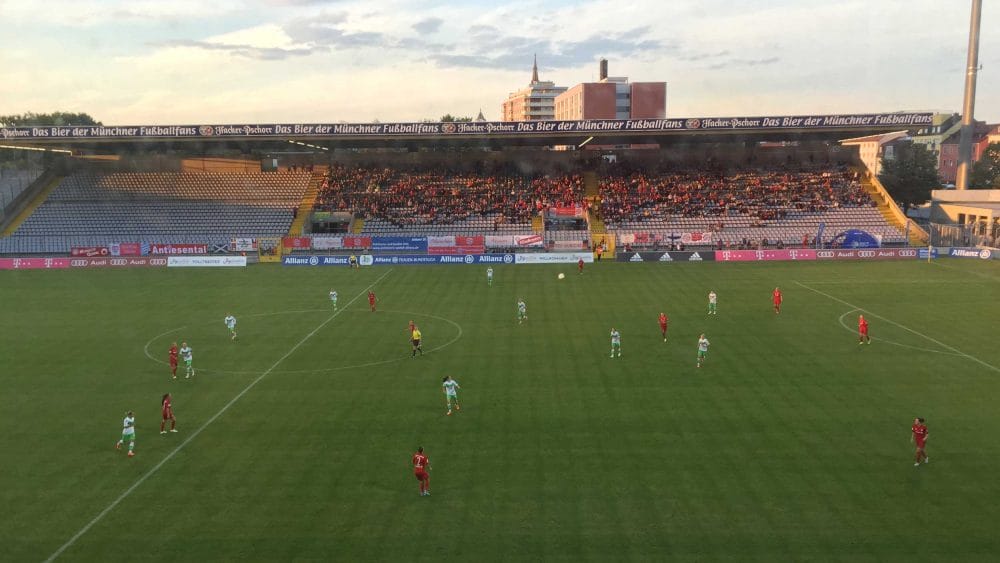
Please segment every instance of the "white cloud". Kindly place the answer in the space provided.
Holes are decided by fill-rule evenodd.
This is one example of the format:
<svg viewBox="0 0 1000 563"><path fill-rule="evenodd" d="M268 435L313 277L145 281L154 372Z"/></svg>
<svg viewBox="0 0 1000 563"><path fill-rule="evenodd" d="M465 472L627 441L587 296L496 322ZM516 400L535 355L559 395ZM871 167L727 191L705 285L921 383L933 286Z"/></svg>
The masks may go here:
<svg viewBox="0 0 1000 563"><path fill-rule="evenodd" d="M87 111L106 122L311 121L416 119L444 114L475 114L481 106L488 117L496 117L503 97L528 83L532 54L538 53L542 77L567 86L596 78L597 58L610 57L611 73L641 81L667 80L669 115L732 115L888 111L904 108L960 108L968 13L942 10L937 0L824 1L814 0L777 0L735 3L722 0L635 0L594 0L556 8L525 1L484 7L464 2L416 8L403 0L385 2L288 0L139 1L110 3L93 0L52 0L44 11L29 7L31 2L0 1L0 20L13 23L18 40L0 38L0 63L6 72L0 84L0 113L62 109ZM1000 76L991 70L999 59L1000 41L988 6L983 18L982 59L988 67L980 76L978 115L1000 121ZM79 31L65 36L85 45L88 27L137 23L157 27L156 41L101 34L101 52L67 48L31 31L56 24ZM204 32L228 21L243 28L215 34Z"/></svg>

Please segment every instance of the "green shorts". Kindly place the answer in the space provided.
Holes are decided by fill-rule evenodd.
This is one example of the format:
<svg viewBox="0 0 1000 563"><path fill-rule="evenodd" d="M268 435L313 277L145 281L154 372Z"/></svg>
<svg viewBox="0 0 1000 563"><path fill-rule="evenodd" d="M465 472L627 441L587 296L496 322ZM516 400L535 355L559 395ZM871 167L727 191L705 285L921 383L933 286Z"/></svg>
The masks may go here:
<svg viewBox="0 0 1000 563"><path fill-rule="evenodd" d="M619 348L621 347L621 343L619 342L612 342L611 344L612 348Z"/></svg>
<svg viewBox="0 0 1000 563"><path fill-rule="evenodd" d="M130 434L124 433L122 435L121 441L124 442L135 441L135 434L134 432Z"/></svg>
<svg viewBox="0 0 1000 563"><path fill-rule="evenodd" d="M453 394L446 394L446 399L449 404L453 402L457 403L458 399L457 394L451 395Z"/></svg>
<svg viewBox="0 0 1000 563"><path fill-rule="evenodd" d="M193 359L185 359L184 361L187 367L191 367L192 365Z"/></svg>
<svg viewBox="0 0 1000 563"><path fill-rule="evenodd" d="M699 350L698 353L698 357L701 358L705 358L707 355L707 350Z"/></svg>

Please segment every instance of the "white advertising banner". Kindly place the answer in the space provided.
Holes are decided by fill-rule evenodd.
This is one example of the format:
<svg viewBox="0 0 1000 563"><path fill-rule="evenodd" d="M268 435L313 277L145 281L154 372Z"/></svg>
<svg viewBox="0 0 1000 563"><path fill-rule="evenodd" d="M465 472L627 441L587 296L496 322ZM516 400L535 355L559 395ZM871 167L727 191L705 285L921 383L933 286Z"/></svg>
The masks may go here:
<svg viewBox="0 0 1000 563"><path fill-rule="evenodd" d="M312 237L312 248L318 250L343 249L343 237Z"/></svg>
<svg viewBox="0 0 1000 563"><path fill-rule="evenodd" d="M514 237L507 235L485 235L485 246L488 248L508 248L514 246Z"/></svg>
<svg viewBox="0 0 1000 563"><path fill-rule="evenodd" d="M581 259L586 263L591 263L594 261L593 254L588 252L569 252L561 253L558 252L554 253L529 253L517 254L515 257L515 264L536 264L559 263L576 263Z"/></svg>
<svg viewBox="0 0 1000 563"><path fill-rule="evenodd" d="M168 267L243 267L247 266L247 258L244 256L169 256L167 264Z"/></svg>

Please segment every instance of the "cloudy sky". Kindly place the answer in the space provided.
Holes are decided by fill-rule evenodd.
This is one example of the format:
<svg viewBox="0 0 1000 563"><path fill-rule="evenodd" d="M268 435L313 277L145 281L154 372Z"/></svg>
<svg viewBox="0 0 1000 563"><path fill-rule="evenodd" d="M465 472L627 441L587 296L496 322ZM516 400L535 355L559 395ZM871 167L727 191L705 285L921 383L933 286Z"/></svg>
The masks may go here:
<svg viewBox="0 0 1000 563"><path fill-rule="evenodd" d="M845 113L961 109L970 0L639 0L521 1L502 4L469 0L418 2L397 0L341 1L295 0L0 0L0 113L85 111L108 124L382 121L416 120L445 114L475 115L481 108L488 119L498 119L501 100L529 81L532 56L537 52L542 79L566 86L596 79L598 58L608 57L612 75L668 83L668 115L677 117ZM1000 6L987 1L983 12L977 118L1000 122Z"/></svg>

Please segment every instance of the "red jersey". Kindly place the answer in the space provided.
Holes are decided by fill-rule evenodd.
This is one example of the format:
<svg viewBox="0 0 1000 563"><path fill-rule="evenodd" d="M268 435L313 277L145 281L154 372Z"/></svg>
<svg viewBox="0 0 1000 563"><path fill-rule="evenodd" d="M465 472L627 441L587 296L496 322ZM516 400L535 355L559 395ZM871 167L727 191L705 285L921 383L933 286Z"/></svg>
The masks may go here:
<svg viewBox="0 0 1000 563"><path fill-rule="evenodd" d="M584 267L584 262L581 258L578 262L578 267L581 271Z"/></svg>
<svg viewBox="0 0 1000 563"><path fill-rule="evenodd" d="M172 409L170 399L169 397L163 400L162 409L162 413L164 417L168 417L171 413Z"/></svg>
<svg viewBox="0 0 1000 563"><path fill-rule="evenodd" d="M775 290L773 293L773 300L775 304L780 304L782 301L782 294L779 290Z"/></svg>
<svg viewBox="0 0 1000 563"><path fill-rule="evenodd" d="M428 458L421 453L417 453L413 455L412 461L414 468L415 473L423 473L429 463Z"/></svg>
<svg viewBox="0 0 1000 563"><path fill-rule="evenodd" d="M862 318L859 318L858 326L860 332L867 332L868 328L868 324L866 320Z"/></svg>
<svg viewBox="0 0 1000 563"><path fill-rule="evenodd" d="M667 327L668 319L666 315L661 313L659 317L659 325L663 328Z"/></svg>
<svg viewBox="0 0 1000 563"><path fill-rule="evenodd" d="M374 293L373 292L369 292L368 295L368 299L370 303L374 303L376 299L376 297Z"/></svg>
<svg viewBox="0 0 1000 563"><path fill-rule="evenodd" d="M178 355L178 348L175 346L171 346L168 352L169 352L169 356L172 360L176 360L176 359Z"/></svg>
<svg viewBox="0 0 1000 563"><path fill-rule="evenodd" d="M923 447L928 435L928 429L926 425L919 423L914 423L911 429L913 436L914 440L919 447Z"/></svg>

